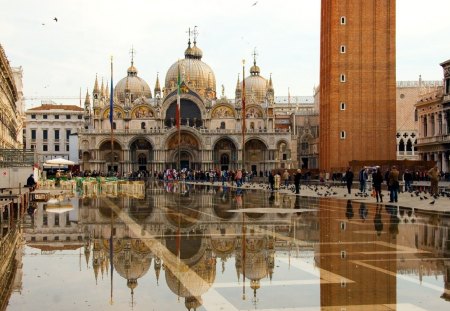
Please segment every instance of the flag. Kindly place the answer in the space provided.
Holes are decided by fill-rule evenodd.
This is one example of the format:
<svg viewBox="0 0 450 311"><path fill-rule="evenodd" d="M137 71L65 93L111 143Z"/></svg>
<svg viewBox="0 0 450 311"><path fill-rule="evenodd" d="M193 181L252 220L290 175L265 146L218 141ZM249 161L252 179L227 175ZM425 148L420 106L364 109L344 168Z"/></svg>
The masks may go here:
<svg viewBox="0 0 450 311"><path fill-rule="evenodd" d="M111 81L110 98L110 113L109 117L111 126L112 129L113 121L113 97L114 99L113 90L113 67L112 56L111 59Z"/></svg>
<svg viewBox="0 0 450 311"><path fill-rule="evenodd" d="M181 122L180 117L181 119L180 112L181 108L180 106L180 102L181 84L181 77L179 63L178 65L178 69L177 86L177 98L176 117L176 123L177 129L180 129L180 124Z"/></svg>

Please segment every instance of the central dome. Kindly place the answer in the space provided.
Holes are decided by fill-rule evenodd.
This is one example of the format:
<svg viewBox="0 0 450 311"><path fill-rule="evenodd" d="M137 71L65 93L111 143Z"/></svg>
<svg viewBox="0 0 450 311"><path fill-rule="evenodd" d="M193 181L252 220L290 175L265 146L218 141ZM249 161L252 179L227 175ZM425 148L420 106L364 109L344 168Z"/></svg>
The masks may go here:
<svg viewBox="0 0 450 311"><path fill-rule="evenodd" d="M245 78L245 94L248 99L254 98L257 103L261 103L265 101L266 96L269 86L268 80L260 75L260 68L256 65L256 61L254 61L254 65L250 69L251 75Z"/></svg>
<svg viewBox="0 0 450 311"><path fill-rule="evenodd" d="M185 58L174 63L167 72L165 80L165 95L167 95L177 88L178 72L179 67L181 77L187 86L194 90L203 97L209 97L216 98L216 82L214 73L210 66L209 66L201 60L203 53L200 48L197 47L195 42L192 48L190 41L185 52Z"/></svg>
<svg viewBox="0 0 450 311"><path fill-rule="evenodd" d="M137 76L138 71L136 67L134 66L132 61L131 65L127 71L127 77L123 78L117 83L114 91L116 96L118 97L121 103L125 103L125 96L127 88L131 96L131 102L138 98L142 96L146 98L152 98L151 90L148 84L141 78Z"/></svg>

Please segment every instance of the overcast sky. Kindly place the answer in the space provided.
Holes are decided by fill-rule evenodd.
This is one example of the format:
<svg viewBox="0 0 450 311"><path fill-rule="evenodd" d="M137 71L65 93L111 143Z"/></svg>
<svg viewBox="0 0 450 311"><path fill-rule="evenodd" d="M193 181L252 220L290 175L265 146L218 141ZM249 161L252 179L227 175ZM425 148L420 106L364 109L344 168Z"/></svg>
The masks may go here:
<svg viewBox="0 0 450 311"><path fill-rule="evenodd" d="M0 0L0 39L12 66L22 66L24 73L24 92L26 97L47 96L78 97L80 86L83 91L83 99L87 88L92 89L96 73L101 78L110 79L109 70L110 55L114 56L114 83L125 76L130 62L130 50L132 45L136 49L135 64L139 71L138 75L147 81L153 91L158 71L162 84L169 66L184 56L188 38L187 31L189 27L198 26L198 45L203 51L203 59L214 71L219 95L223 83L227 97L233 98L238 73L242 71L241 59L247 59L247 73L252 61L252 53L255 46L258 54L257 62L261 69L261 75L267 78L272 73L276 96L287 96L289 87L291 95L312 95L313 87L319 83L320 29L320 0L258 0L254 6L255 0L195 0L191 1L165 0L38 0ZM450 58L450 49L448 13L450 9L450 0L397 0L397 80L417 80L420 73L425 80L442 80L440 63ZM78 100L69 101L76 104ZM57 102L68 102L56 99Z"/></svg>

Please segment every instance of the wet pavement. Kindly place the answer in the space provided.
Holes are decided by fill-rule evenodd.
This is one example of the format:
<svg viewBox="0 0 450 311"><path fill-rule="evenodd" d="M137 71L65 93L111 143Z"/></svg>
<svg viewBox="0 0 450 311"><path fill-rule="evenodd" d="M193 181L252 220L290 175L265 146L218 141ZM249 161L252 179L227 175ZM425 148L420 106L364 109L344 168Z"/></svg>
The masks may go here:
<svg viewBox="0 0 450 311"><path fill-rule="evenodd" d="M26 242L22 259L22 275L9 302L8 310L166 310L443 310L450 309L450 214L443 212L433 212L390 204L378 205L365 200L356 201L333 197L295 196L288 189L273 193L248 186L245 190L218 186L150 183L143 198L122 194L117 196L105 195L62 198L57 206L40 203L33 219L28 217L24 235Z"/></svg>

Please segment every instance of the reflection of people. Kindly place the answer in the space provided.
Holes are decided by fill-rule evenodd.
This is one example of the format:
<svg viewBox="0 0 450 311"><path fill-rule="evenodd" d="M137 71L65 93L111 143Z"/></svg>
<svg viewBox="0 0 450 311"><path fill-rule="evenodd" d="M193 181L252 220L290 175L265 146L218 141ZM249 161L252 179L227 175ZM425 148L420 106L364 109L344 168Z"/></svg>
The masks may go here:
<svg viewBox="0 0 450 311"><path fill-rule="evenodd" d="M271 191L275 191L274 190L275 179L274 176L270 170L269 175L269 177L268 177L270 189Z"/></svg>
<svg viewBox="0 0 450 311"><path fill-rule="evenodd" d="M295 173L294 181L296 194L300 194L300 187L301 173L301 169L298 169L296 175Z"/></svg>
<svg viewBox="0 0 450 311"><path fill-rule="evenodd" d="M34 179L34 175L32 173L27 179L27 184L26 184L30 189L30 191L33 191L35 189L36 183Z"/></svg>
<svg viewBox="0 0 450 311"><path fill-rule="evenodd" d="M354 174L349 166L345 174L346 182L347 186L348 194L351 194L351 190L354 176Z"/></svg>
<svg viewBox="0 0 450 311"><path fill-rule="evenodd" d="M377 205L376 212L374 220L374 225L376 232L377 230L377 235L381 235L381 233L383 229L383 225L381 217L381 206L379 205Z"/></svg>
<svg viewBox="0 0 450 311"><path fill-rule="evenodd" d="M346 216L348 220L349 218L349 220L353 218L354 214L353 209L352 202L351 200L347 200L346 211Z"/></svg>
<svg viewBox="0 0 450 311"><path fill-rule="evenodd" d="M359 213L360 217L363 221L364 222L368 215L368 211L365 203L360 203Z"/></svg>

